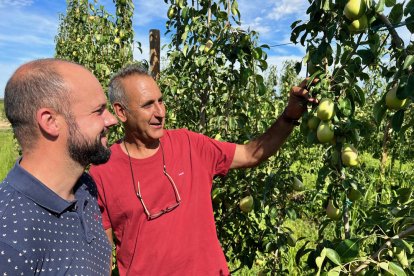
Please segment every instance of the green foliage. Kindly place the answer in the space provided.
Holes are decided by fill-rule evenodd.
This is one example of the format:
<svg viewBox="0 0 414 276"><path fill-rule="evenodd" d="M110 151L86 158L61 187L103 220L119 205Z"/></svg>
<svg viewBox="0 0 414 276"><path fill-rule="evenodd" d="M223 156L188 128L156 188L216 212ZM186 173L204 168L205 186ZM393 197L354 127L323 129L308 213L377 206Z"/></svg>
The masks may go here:
<svg viewBox="0 0 414 276"><path fill-rule="evenodd" d="M55 39L56 45L56 57L76 62L86 67L97 77L104 89L106 89L111 75L127 64L133 62L133 41L134 33L132 27L132 19L134 8L133 0L119 0L115 1L116 8L115 15L109 14L102 5L98 5L96 0L91 3L87 0L71 0L67 2L67 9L66 14L60 16L60 23L58 33ZM110 135L110 143L120 138L123 132L122 127L116 125ZM137 41L137 49L141 51L141 44Z"/></svg>
<svg viewBox="0 0 414 276"><path fill-rule="evenodd" d="M4 107L4 100L0 100L0 120L4 120L2 121L6 120L5 112Z"/></svg>
<svg viewBox="0 0 414 276"><path fill-rule="evenodd" d="M411 103L414 97L412 70L414 51L412 44L404 46L397 37L384 27L387 22L397 23L405 19L409 32L413 31L413 1L398 3L390 0L369 3L367 13L369 28L356 34L349 30L350 21L343 16L343 9L347 1L312 0L307 11L309 19L292 23L292 41L308 47L304 61L311 79L318 78L319 82L310 88L312 97L331 99L335 104L335 114L330 122L334 127L335 138L327 144L319 144L315 130L308 129L307 122L316 112L316 105L309 109L302 119L301 127L295 130L278 154L254 169L232 171L224 178L215 180L212 196L219 239L227 256L233 274L246 275L257 274L282 275L349 274L362 269L369 275L389 274L412 275L414 222L412 188L414 178L412 146L414 118ZM286 61L279 75L276 68L267 68L265 45L259 45L257 32L240 30L240 14L236 0L204 0L200 1L164 0L169 6L167 33L171 34L171 44L167 45L168 62L159 82L168 110L167 124L170 129L184 127L221 140L242 143L264 133L285 107L290 87L300 82L297 75L301 64ZM68 1L67 15L61 19L60 33L56 38L58 56L82 63L93 71L105 87L110 74L132 60L132 1L117 1L116 17L84 1ZM399 99L408 98L408 104L398 111L388 110L385 104L385 94L393 85L398 85L397 95ZM341 156L342 147L350 142L358 149L358 165L354 167L343 167ZM325 210L329 199L339 208L343 217L339 220L328 219ZM243 213L239 208L239 200L248 195L254 196L253 212ZM305 185L304 191L293 191L292 178L297 176ZM111 132L114 138L123 130L119 128ZM391 8L389 15L383 15L384 6ZM357 192L358 198L350 196L350 191ZM102 52L107 59L101 60Z"/></svg>
<svg viewBox="0 0 414 276"><path fill-rule="evenodd" d="M18 157L18 151L15 144L12 131L10 129L8 130L0 130L0 142L1 140L0 147L0 180L3 180L6 176L10 169L12 168Z"/></svg>
<svg viewBox="0 0 414 276"><path fill-rule="evenodd" d="M350 21L343 16L343 11L346 1L323 1L311 1L307 12L310 17L309 21L298 21L292 24L292 41L308 47L305 62L313 64L315 69L311 73L311 78L319 78L320 82L312 88L311 94L319 98L329 98L335 102L335 115L331 122L334 126L335 136L330 145L325 147L323 165L319 170L316 187L319 192L316 196L320 201L321 206L325 209L327 200L332 200L343 214L343 221L321 220L318 243L310 253L308 259L308 265L318 275L324 272L335 274L364 270L371 273L388 272L392 274L405 275L412 272L408 265L413 251L401 245L410 240L409 236L414 233L410 201L411 190L400 180L401 172L395 172L393 163L397 160L413 160L408 155L410 151L407 138L412 136L412 110L409 103L398 110L387 110L384 94L393 87L397 87L397 99L413 98L411 58L412 45L405 47L394 28L391 24L400 23L404 15L411 14L413 4L399 3L388 1L384 4L392 9L388 15L382 14L384 1L377 6L369 4L366 13L370 26L357 34L349 29ZM349 143L354 144L359 150L359 164L354 167L345 167L341 159L341 152L344 146ZM392 253L385 259L381 254L399 238L403 241L397 247L397 251L404 250L404 260ZM302 127L302 132L310 144L316 144L312 130ZM326 239L325 230L331 225L335 225L334 237ZM376 165L363 153L371 152L379 161ZM351 193L364 197L361 201L352 201ZM315 112L313 108L305 118L305 122ZM383 62L385 55L389 56L390 61ZM403 178L412 179L412 175L405 174ZM343 252L354 252L349 255ZM388 43L391 47L385 48Z"/></svg>
<svg viewBox="0 0 414 276"><path fill-rule="evenodd" d="M8 172L14 164L18 156L18 151L15 140L14 140L12 131L9 126L5 115L4 106L4 100L0 100L0 142L0 180L4 179Z"/></svg>
<svg viewBox="0 0 414 276"><path fill-rule="evenodd" d="M167 23L168 32L174 31L168 53L170 65L163 71L159 82L169 109L168 127L185 127L222 140L243 143L263 133L271 124L282 109L285 103L277 100L274 89L277 83L276 70L271 71L267 79L262 76L263 70L267 69L265 45L258 45L257 41L258 35L254 32L246 32L232 26L240 24L236 1L200 1L198 6L182 1L165 1L171 3L170 9L175 9L175 15ZM281 226L286 210L285 204L287 196L286 189L292 189L282 184L290 182L292 177L288 169L289 160L280 157L256 170L243 170L231 172L227 177L216 182L213 194L219 238L229 260L241 267L246 266L252 268L257 252L265 252L269 259L277 247L286 246L289 230ZM255 198L254 211L245 215L238 207L239 199L251 194ZM286 93L279 98L286 99ZM297 194L298 201L303 197ZM280 166L279 170L274 168Z"/></svg>
<svg viewBox="0 0 414 276"><path fill-rule="evenodd" d="M132 18L134 6L132 1L118 1L116 4L116 17L110 14L101 6L90 3L86 0L74 0L68 1L66 15L60 15L60 23L58 34L55 39L56 43L56 57L73 61L83 65L92 71L106 88L110 75L118 70L127 63L132 62L133 39L132 22Z"/></svg>

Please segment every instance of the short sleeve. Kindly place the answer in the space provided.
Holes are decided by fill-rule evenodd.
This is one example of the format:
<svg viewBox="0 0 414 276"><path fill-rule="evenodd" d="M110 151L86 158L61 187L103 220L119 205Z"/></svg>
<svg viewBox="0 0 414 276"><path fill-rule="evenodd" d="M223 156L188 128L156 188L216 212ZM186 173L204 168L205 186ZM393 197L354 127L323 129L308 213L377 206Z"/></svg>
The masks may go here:
<svg viewBox="0 0 414 276"><path fill-rule="evenodd" d="M211 166L210 169L213 175L226 175L232 163L235 154L236 144L227 142L219 141L197 133L189 132L190 138L200 155L206 166Z"/></svg>
<svg viewBox="0 0 414 276"><path fill-rule="evenodd" d="M0 276L7 275L33 275L34 273L30 263L26 258L24 254L20 252L8 244L0 241Z"/></svg>

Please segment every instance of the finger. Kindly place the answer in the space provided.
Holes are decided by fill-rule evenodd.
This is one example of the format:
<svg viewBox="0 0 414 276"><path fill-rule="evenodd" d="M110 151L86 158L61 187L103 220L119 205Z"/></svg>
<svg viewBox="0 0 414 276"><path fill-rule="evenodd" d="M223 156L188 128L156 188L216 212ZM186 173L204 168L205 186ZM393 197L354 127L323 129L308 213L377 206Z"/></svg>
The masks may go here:
<svg viewBox="0 0 414 276"><path fill-rule="evenodd" d="M309 98L308 101L309 102L313 105L317 105L319 103L318 99L314 98Z"/></svg>
<svg viewBox="0 0 414 276"><path fill-rule="evenodd" d="M295 86L291 88L291 94L294 96L304 98L308 98L309 96L309 91L303 87L302 87Z"/></svg>
<svg viewBox="0 0 414 276"><path fill-rule="evenodd" d="M319 83L319 79L317 78L310 79L308 76L307 78L302 81L299 85L299 87L305 88L309 88L310 86L315 85L318 81Z"/></svg>

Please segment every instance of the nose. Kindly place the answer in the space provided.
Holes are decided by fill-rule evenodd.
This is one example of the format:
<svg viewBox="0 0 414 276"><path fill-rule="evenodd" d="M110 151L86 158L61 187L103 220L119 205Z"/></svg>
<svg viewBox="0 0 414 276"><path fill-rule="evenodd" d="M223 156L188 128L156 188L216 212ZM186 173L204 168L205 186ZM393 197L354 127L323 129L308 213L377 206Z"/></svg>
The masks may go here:
<svg viewBox="0 0 414 276"><path fill-rule="evenodd" d="M155 116L160 117L165 117L165 107L163 102L159 103L159 101L155 106Z"/></svg>
<svg viewBox="0 0 414 276"><path fill-rule="evenodd" d="M109 128L110 127L116 124L117 124L117 120L115 116L111 114L107 109L106 112L105 110L106 116L104 117L104 121L105 127Z"/></svg>

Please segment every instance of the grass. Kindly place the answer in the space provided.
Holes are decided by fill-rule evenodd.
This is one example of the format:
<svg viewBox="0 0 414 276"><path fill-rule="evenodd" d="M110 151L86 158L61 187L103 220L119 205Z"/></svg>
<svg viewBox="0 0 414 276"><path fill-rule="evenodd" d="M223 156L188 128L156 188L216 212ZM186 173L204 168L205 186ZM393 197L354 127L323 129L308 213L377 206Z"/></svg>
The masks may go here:
<svg viewBox="0 0 414 276"><path fill-rule="evenodd" d="M4 100L2 99L0 99L0 120L6 120L5 117L4 104Z"/></svg>
<svg viewBox="0 0 414 276"><path fill-rule="evenodd" d="M14 164L18 156L18 151L15 143L13 138L13 134L11 129L0 129L0 181L4 179L8 172ZM0 98L0 121L6 121L4 110L4 100Z"/></svg>
<svg viewBox="0 0 414 276"><path fill-rule="evenodd" d="M11 130L0 130L0 142L1 140L0 147L0 180L3 180L6 176L8 172L13 166L18 156L18 152L16 148L16 145L13 138L13 134Z"/></svg>
<svg viewBox="0 0 414 276"><path fill-rule="evenodd" d="M13 138L13 134L11 129L0 129L0 180L3 180L7 174L14 164L18 156L18 152ZM0 98L0 121L6 121L4 110L4 100Z"/></svg>

